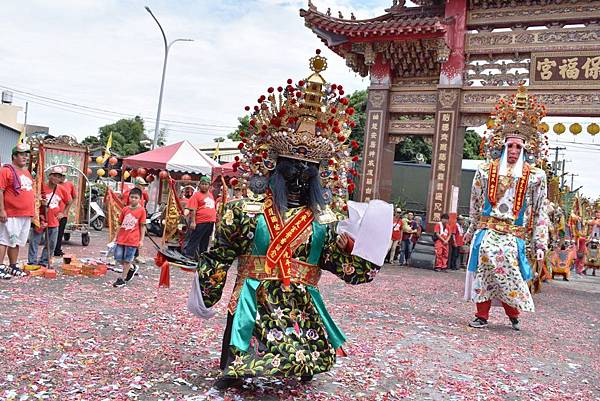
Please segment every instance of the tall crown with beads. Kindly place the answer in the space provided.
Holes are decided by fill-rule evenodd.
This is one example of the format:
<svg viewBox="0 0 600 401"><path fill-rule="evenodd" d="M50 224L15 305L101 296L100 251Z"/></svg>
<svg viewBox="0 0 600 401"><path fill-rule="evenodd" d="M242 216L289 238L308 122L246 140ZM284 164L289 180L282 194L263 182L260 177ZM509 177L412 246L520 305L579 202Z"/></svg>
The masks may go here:
<svg viewBox="0 0 600 401"><path fill-rule="evenodd" d="M520 84L517 93L508 98L501 98L497 104L488 122L488 128L492 131L486 134L484 142L487 159L495 158L501 151L507 138L518 138L523 140L525 144L525 148L530 158L537 159L543 156L547 155L547 138L540 129L541 121L546 116L546 110L544 105L539 102L535 97L529 96L527 89L523 84Z"/></svg>
<svg viewBox="0 0 600 401"><path fill-rule="evenodd" d="M327 83L320 73L327 68L327 61L317 49L316 55L308 61L312 72L308 78L298 81L295 85L293 79L288 79L286 86L269 87L266 95L261 95L253 107L246 106L245 110L250 112L248 129L239 133L243 140L239 147L243 156L234 162L234 169L240 170L242 180L247 180L249 188L255 193L265 186L266 178L275 168L278 158L285 157L319 164L322 187L331 192L331 198L345 199L356 188L351 178L358 175L352 164L357 161L358 143L348 139L355 124L352 118L354 111L344 93L342 85ZM252 184L261 181L262 185Z"/></svg>

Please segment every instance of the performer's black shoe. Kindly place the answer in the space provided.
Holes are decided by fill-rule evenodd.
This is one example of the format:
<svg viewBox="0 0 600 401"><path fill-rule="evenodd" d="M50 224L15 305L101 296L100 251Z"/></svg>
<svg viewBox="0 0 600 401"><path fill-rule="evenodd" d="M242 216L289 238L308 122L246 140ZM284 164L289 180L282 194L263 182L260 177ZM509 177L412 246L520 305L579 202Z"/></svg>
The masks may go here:
<svg viewBox="0 0 600 401"><path fill-rule="evenodd" d="M483 328L487 327L488 323L487 320L482 319L478 317L477 316L474 320L469 323L469 326L473 328Z"/></svg>
<svg viewBox="0 0 600 401"><path fill-rule="evenodd" d="M511 323L512 327L512 329L516 331L520 331L521 330L520 325L520 323L518 319L516 318L510 318Z"/></svg>
<svg viewBox="0 0 600 401"><path fill-rule="evenodd" d="M213 387L214 388L218 390L224 390L230 388L238 388L242 387L243 383L243 379L239 378L230 377L226 376L222 376L215 380Z"/></svg>
<svg viewBox="0 0 600 401"><path fill-rule="evenodd" d="M313 375L302 375L300 379L300 381L305 383L308 382L312 381L313 377Z"/></svg>

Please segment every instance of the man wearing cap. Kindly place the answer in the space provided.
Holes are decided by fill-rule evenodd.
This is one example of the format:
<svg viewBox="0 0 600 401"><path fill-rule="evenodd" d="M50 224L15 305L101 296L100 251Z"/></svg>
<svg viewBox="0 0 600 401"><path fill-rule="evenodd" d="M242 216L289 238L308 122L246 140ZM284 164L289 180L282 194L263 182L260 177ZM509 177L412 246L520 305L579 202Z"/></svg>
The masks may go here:
<svg viewBox="0 0 600 401"><path fill-rule="evenodd" d="M148 185L144 178L138 176L134 181L135 187L140 189L142 192L141 206L146 208L146 204L149 200L149 195L146 189ZM123 191L122 201L126 207L129 203L129 197L130 189Z"/></svg>
<svg viewBox="0 0 600 401"><path fill-rule="evenodd" d="M189 200L186 207L192 214L190 227L191 231L188 241L184 250L184 254L189 257L195 259L197 255L205 252L208 248L209 241L213 230L216 219L216 210L214 197L210 191L210 179L207 175L200 178L199 191L194 194Z"/></svg>
<svg viewBox="0 0 600 401"><path fill-rule="evenodd" d="M40 216L41 226L33 231L30 239L28 255L28 264L50 266L50 260L48 250L53 253L55 248L58 235L59 222L65 216L64 212L69 209L72 202L71 196L64 186L59 185L64 181L64 167L56 166L50 170L48 177L48 182L43 185L42 190L42 204L40 208ZM38 262L38 248L41 243L44 247L41 257Z"/></svg>
<svg viewBox="0 0 600 401"><path fill-rule="evenodd" d="M62 243L65 229L68 221L68 217L70 212L70 207L65 209L64 213L64 217L60 220L59 224L59 228L57 238L56 246L54 250L54 255L59 257L64 255L62 248ZM76 190L74 184L70 181L66 181L66 175L62 175L64 176L60 185L68 192L71 198L70 206L75 203L77 196Z"/></svg>
<svg viewBox="0 0 600 401"><path fill-rule="evenodd" d="M0 278L8 279L13 276L22 276L26 274L16 265L20 247L25 245L29 234L32 218L34 214L35 195L33 188L33 179L28 169L30 150L28 144L18 144L12 151L12 164L5 164L0 170ZM8 268L3 264L6 253L10 262Z"/></svg>

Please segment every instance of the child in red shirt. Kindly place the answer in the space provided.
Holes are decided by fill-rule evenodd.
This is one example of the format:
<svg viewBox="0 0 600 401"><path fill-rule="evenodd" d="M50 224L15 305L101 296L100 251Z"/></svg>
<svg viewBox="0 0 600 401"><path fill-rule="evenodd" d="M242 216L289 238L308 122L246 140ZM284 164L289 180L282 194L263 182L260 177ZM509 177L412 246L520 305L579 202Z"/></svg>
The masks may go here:
<svg viewBox="0 0 600 401"><path fill-rule="evenodd" d="M119 288L125 286L134 276L137 270L137 265L132 265L137 249L142 246L144 240L145 232L146 211L140 204L142 197L142 191L138 188L133 188L129 194L129 205L124 207L121 212L120 221L121 225L116 238L115 260L122 265L123 269L122 276L117 279L112 286Z"/></svg>

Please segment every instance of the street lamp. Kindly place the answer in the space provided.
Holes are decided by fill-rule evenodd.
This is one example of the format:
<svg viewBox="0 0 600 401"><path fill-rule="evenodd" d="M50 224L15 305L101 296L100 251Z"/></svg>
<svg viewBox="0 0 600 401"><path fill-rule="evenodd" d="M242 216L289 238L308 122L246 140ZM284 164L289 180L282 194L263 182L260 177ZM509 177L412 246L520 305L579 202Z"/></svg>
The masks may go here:
<svg viewBox="0 0 600 401"><path fill-rule="evenodd" d="M156 22L162 34L164 42L164 49L165 51L163 67L161 84L158 104L157 115L155 123L155 131L152 146L152 150L156 147L158 140L160 129L160 118L164 86L167 63L168 55L171 46L175 43L179 41L193 41L193 39L181 39L183 38L176 39L168 43L165 33L161 25L148 6L145 6L146 11L151 15Z"/></svg>

